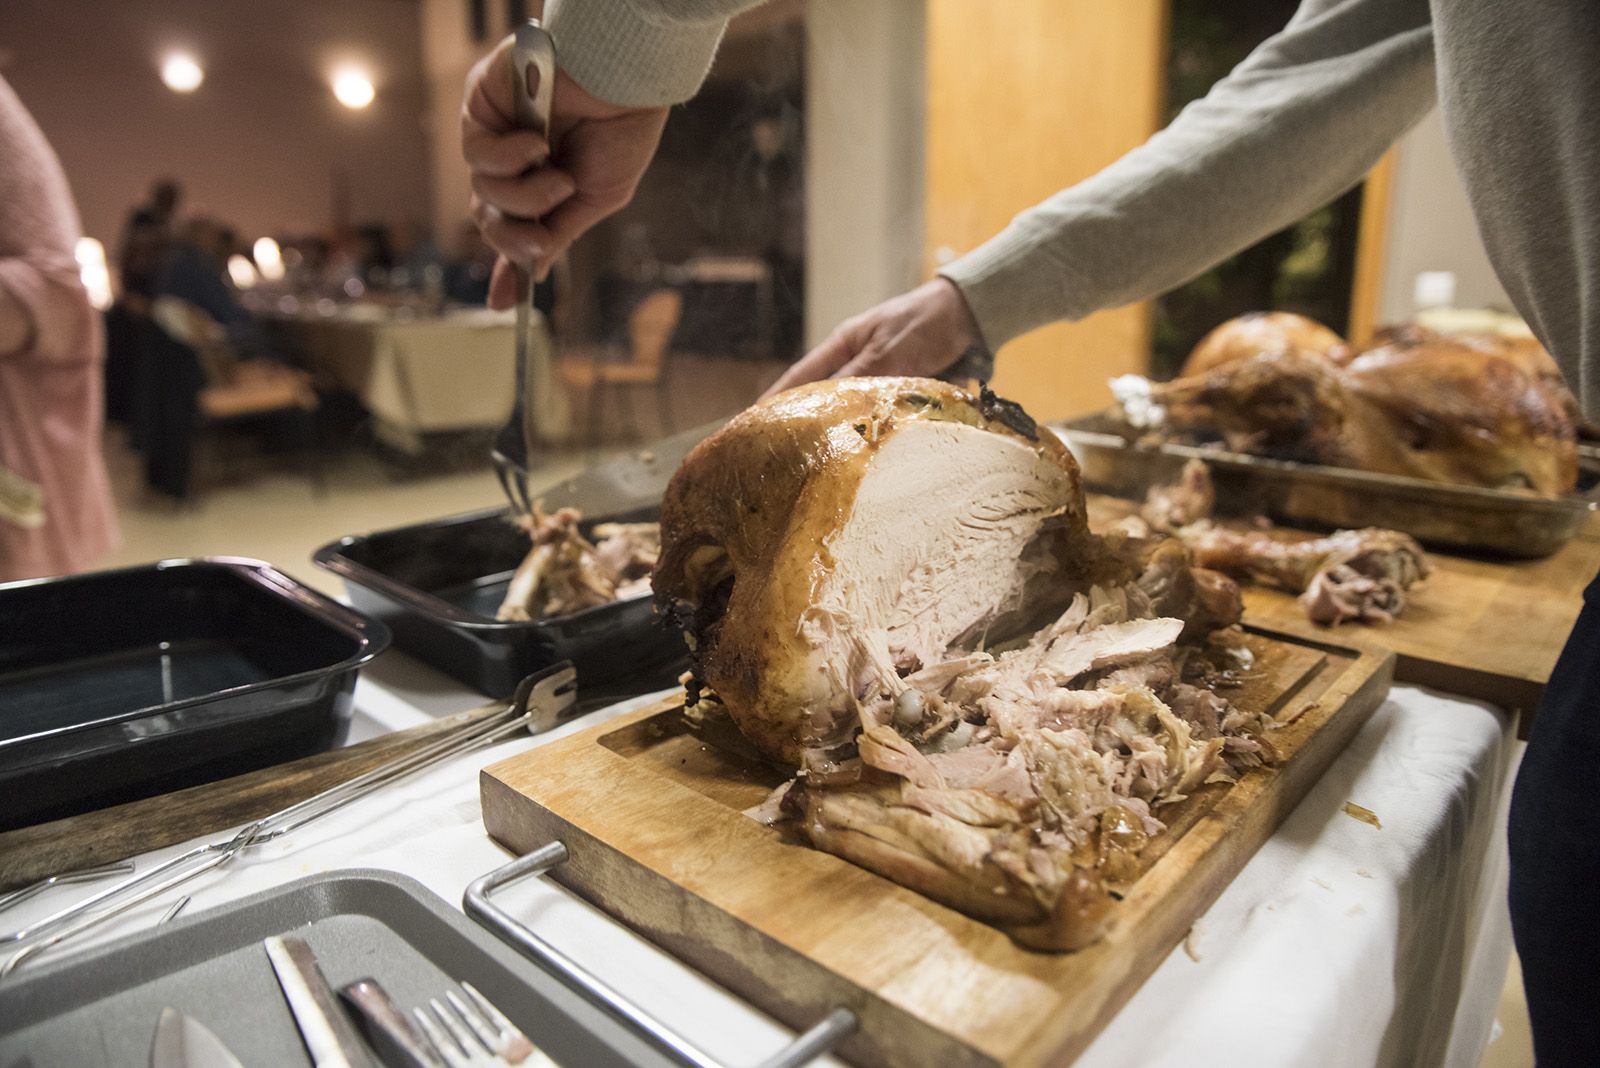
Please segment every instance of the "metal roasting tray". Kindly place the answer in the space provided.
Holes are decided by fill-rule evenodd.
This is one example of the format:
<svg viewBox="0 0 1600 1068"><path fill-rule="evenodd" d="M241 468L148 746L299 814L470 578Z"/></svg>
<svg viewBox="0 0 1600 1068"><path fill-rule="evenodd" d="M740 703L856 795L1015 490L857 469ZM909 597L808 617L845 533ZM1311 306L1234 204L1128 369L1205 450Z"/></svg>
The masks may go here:
<svg viewBox="0 0 1600 1068"><path fill-rule="evenodd" d="M1264 514L1284 524L1317 528L1384 527L1403 531L1434 547L1517 558L1542 558L1557 552L1580 531L1600 496L1600 464L1581 456L1578 491L1556 499L1510 491L1444 484L1413 478L1252 456L1229 451L1219 445L1148 444L1135 441L1142 432L1109 411L1051 425L1078 459L1087 489L1140 500L1150 487L1175 481L1187 459L1200 458L1210 466L1217 491L1219 511L1225 514Z"/></svg>
<svg viewBox="0 0 1600 1068"><path fill-rule="evenodd" d="M566 658L578 668L583 703L614 700L672 685L687 662L682 636L655 618L650 596L642 596L565 615L528 622L499 622L494 617L514 571L529 549L527 537L509 522L509 511L501 507L375 533L347 536L316 551L313 562L343 578L352 604L390 626L397 647L490 696L508 699L523 676ZM688 452L720 424L703 426L595 466L574 477L534 494L548 508L571 506L583 511L585 530L603 521L642 521L656 518L666 485Z"/></svg>
<svg viewBox="0 0 1600 1068"><path fill-rule="evenodd" d="M133 568L0 585L0 831L237 775L336 747L349 729L352 693L359 668L389 645L389 630L259 561L228 558L165 561Z"/></svg>
<svg viewBox="0 0 1600 1068"><path fill-rule="evenodd" d="M357 869L316 875L49 962L0 983L0 1065L142 1068L149 1063L152 1038L160 1011L169 1005L199 1019L247 1064L293 1066L311 1063L260 943L267 936L291 933L307 938L334 987L368 976L376 977L403 1007L420 1004L462 978L474 984L558 1063L604 1068L672 1063L561 982L523 958L412 879L390 872Z"/></svg>

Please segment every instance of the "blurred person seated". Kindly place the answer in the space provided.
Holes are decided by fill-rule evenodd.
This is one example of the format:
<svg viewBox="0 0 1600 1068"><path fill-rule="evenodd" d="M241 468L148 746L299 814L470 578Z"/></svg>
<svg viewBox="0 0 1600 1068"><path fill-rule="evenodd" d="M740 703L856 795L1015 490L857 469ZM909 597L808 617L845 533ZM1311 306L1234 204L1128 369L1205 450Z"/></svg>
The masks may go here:
<svg viewBox="0 0 1600 1068"><path fill-rule="evenodd" d="M459 227L448 259L445 264L445 296L449 302L480 307L487 301L491 275L495 262L496 254L483 237L474 223L466 221Z"/></svg>
<svg viewBox="0 0 1600 1068"><path fill-rule="evenodd" d="M371 289L383 289L389 285L389 274L396 263L388 228L380 224L365 224L359 227L343 226L337 228L331 241L321 274L321 289L335 297L353 300L361 298Z"/></svg>
<svg viewBox="0 0 1600 1068"><path fill-rule="evenodd" d="M0 582L68 573L84 569L114 548L119 539L115 510L100 449L101 389L99 320L80 278L74 252L80 232L76 208L57 156L6 81L0 77Z"/></svg>
<svg viewBox="0 0 1600 1068"><path fill-rule="evenodd" d="M360 242L360 264L362 277L369 287L383 288L388 285L388 276L395 266L396 260L389 228L382 224L366 224L359 227L357 231Z"/></svg>
<svg viewBox="0 0 1600 1068"><path fill-rule="evenodd" d="M404 223L394 229L393 242L395 261L390 277L391 286L398 289L424 290L430 286L430 279L442 278L445 261L445 255L435 240L431 230L425 224L413 221Z"/></svg>
<svg viewBox="0 0 1600 1068"><path fill-rule="evenodd" d="M357 230L349 226L338 226L327 241L318 276L318 288L327 293L343 295L359 295L364 289L365 284L363 280L365 244Z"/></svg>
<svg viewBox="0 0 1600 1068"><path fill-rule="evenodd" d="M141 302L146 305L154 298L157 279L170 244L168 231L156 215L143 208L133 212L124 231L118 258L121 294L123 299Z"/></svg>
<svg viewBox="0 0 1600 1068"><path fill-rule="evenodd" d="M163 255L153 289L153 305L165 299L177 300L200 310L225 330L233 347L242 354L270 359L272 351L260 326L248 310L241 304L228 276L227 263L236 243L231 231L213 220L198 216L184 224L182 237L170 243Z"/></svg>
<svg viewBox="0 0 1600 1068"><path fill-rule="evenodd" d="M158 180L152 185L147 201L133 210L135 215L143 215L152 221L167 237L177 237L180 221L179 211L183 198L183 190L181 184L169 177Z"/></svg>

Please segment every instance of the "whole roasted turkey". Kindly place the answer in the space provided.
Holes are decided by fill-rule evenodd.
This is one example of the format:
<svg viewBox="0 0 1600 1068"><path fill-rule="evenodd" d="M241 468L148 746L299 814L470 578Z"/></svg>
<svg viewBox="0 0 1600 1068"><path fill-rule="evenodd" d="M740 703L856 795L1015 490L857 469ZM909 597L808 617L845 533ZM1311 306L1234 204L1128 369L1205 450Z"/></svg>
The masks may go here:
<svg viewBox="0 0 1600 1068"><path fill-rule="evenodd" d="M1571 491L1576 482L1579 420L1576 402L1549 355L1532 340L1485 335L1446 336L1415 326L1383 332L1367 350L1354 351L1323 327L1299 316L1246 316L1222 325L1198 345L1178 380L1153 387L1149 399L1165 409L1162 430L1219 435L1236 451L1465 485L1526 490L1551 497Z"/></svg>
<svg viewBox="0 0 1600 1068"><path fill-rule="evenodd" d="M684 628L694 658L689 703L727 716L761 755L800 772L758 815L791 818L810 842L1004 929L1023 944L1050 951L1076 948L1098 937L1112 904L1111 890L1136 875L1138 852L1161 827L1159 809L1209 780L1228 779L1270 755L1264 716L1243 713L1197 682L1193 643L1239 620L1240 596L1232 579L1191 566L1189 551L1173 538L1091 535L1077 465L1059 441L1007 401L924 379L879 378L820 383L791 391L748 410L695 449L675 475L663 500L661 555L653 578L659 608Z"/></svg>

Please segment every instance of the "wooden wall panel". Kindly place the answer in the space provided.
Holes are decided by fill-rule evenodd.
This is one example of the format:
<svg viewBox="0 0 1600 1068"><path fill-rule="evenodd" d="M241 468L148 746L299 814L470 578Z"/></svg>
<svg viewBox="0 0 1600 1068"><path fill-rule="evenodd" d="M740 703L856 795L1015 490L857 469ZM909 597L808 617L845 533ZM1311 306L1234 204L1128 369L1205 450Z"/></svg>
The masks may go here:
<svg viewBox="0 0 1600 1068"><path fill-rule="evenodd" d="M1391 148L1367 175L1362 194L1347 339L1362 346L1370 341L1380 323L1380 311L1396 163L1399 148Z"/></svg>
<svg viewBox="0 0 1600 1068"><path fill-rule="evenodd" d="M999 231L1017 212L1100 169L1145 140L1161 124L1167 8L1163 0L1005 0L928 0L925 239L927 271L932 274L941 247L964 253ZM1056 418L1104 407L1110 400L1105 380L1119 373L1144 370L1149 359L1150 307L1140 304L1097 314L1079 323L1050 325L1011 342L1000 354L995 387L1041 418Z"/></svg>

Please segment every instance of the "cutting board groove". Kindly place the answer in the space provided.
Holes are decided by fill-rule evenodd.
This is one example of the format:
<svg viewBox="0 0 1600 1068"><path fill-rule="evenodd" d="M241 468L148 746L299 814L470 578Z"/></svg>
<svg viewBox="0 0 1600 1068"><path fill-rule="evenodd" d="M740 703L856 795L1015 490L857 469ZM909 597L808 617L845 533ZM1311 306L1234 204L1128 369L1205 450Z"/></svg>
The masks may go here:
<svg viewBox="0 0 1600 1068"><path fill-rule="evenodd" d="M1227 694L1239 706L1272 711L1285 724L1270 735L1284 758L1229 785L1213 784L1159 813L1170 826L1141 858L1146 868L1125 896L1104 939L1074 954L1043 954L1019 948L1000 931L845 861L800 843L792 830L765 827L741 814L784 778L780 771L706 743L684 727L677 697L488 767L481 775L484 820L491 835L519 853L560 838L571 855L553 877L790 1026L805 1027L838 1004L855 1010L863 1024L841 1053L855 1063L897 1065L1032 1065L1064 1062L1077 1055L1176 944L1382 701L1393 674L1392 653L1256 631L1248 639L1258 658L1247 683Z"/></svg>

